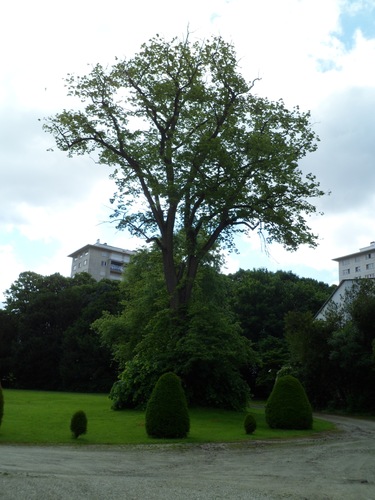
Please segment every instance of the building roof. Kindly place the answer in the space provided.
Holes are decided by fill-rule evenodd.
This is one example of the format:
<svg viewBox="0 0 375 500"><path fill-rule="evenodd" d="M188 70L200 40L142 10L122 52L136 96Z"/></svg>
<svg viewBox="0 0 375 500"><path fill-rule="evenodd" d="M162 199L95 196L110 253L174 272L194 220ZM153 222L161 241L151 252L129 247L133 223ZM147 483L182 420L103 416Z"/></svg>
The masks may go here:
<svg viewBox="0 0 375 500"><path fill-rule="evenodd" d="M100 240L96 240L98 241L94 244L87 244L69 255L67 256L73 258L75 255L81 253L86 250L90 248L99 248L114 252L127 254L132 255L136 252L118 247L116 247L106 244L108 243L100 243Z"/></svg>
<svg viewBox="0 0 375 500"><path fill-rule="evenodd" d="M351 289L355 283L364 278L353 278L355 279L346 279L342 280L338 286L331 295L326 301L315 315L315 319L325 319L325 314L328 308L331 303L335 303L340 306L345 296L347 290ZM373 280L374 278L366 278L364 279L369 279Z"/></svg>
<svg viewBox="0 0 375 500"><path fill-rule="evenodd" d="M338 262L344 259L346 259L357 256L362 253L365 253L369 251L370 250L375 250L375 243L373 240L368 247L360 248L358 252L353 253L340 257L332 259L333 260Z"/></svg>
<svg viewBox="0 0 375 500"><path fill-rule="evenodd" d="M337 304L341 302L342 297L346 290L352 287L354 279L343 279L339 284L315 315L315 319L324 319L325 313L329 304L333 302Z"/></svg>

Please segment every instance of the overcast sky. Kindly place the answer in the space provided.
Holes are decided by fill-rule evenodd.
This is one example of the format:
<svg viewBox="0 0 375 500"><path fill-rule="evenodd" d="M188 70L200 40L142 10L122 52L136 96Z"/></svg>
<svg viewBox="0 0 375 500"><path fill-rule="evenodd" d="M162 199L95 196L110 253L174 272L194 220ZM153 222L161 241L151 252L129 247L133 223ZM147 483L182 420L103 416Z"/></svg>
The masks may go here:
<svg viewBox="0 0 375 500"><path fill-rule="evenodd" d="M110 212L109 199L116 188L108 178L110 170L84 157L69 159L62 151L48 152L54 139L42 131L40 119L71 106L64 87L66 73L86 74L95 63L112 64L115 57L129 57L137 51L142 43L158 33L167 38L185 35L188 27L193 37L202 39L218 33L235 45L243 74L249 80L260 76L255 92L274 100L283 98L289 108L298 104L303 111L311 110L314 128L321 138L318 151L305 159L302 168L315 174L324 190L333 193L318 202L318 209L324 211L324 216L311 219L311 226L321 239L316 250L301 247L297 252L289 253L274 244L265 252L256 233L250 239L238 241L239 253L228 257L227 271L265 267L273 271L281 269L329 283L337 283L338 271L333 258L354 252L375 240L374 214L375 210L375 2L370 0L192 0L185 2L174 0L140 0L136 2L121 0L66 0L62 2L47 0L14 0L2 5L0 98L0 296L22 272L30 270L45 275L57 272L69 276L71 263L67 255L84 245L97 240L132 250L140 244L107 222Z"/></svg>

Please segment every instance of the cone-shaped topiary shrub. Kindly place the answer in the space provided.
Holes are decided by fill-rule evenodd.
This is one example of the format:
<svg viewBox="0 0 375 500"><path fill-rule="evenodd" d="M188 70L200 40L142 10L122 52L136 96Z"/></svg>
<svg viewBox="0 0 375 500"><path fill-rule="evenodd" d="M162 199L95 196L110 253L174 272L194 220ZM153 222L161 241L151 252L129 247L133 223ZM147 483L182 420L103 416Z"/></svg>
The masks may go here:
<svg viewBox="0 0 375 500"><path fill-rule="evenodd" d="M0 386L0 424L1 426L3 416L4 408L4 400L3 393L1 385Z"/></svg>
<svg viewBox="0 0 375 500"><path fill-rule="evenodd" d="M304 389L298 379L290 375L288 375L277 378L275 384L267 402L265 410L266 423L272 428L285 429L292 429L299 430L312 428L312 409Z"/></svg>
<svg viewBox="0 0 375 500"><path fill-rule="evenodd" d="M246 434L252 434L256 429L256 421L255 417L251 414L247 414L245 417L244 422L244 426Z"/></svg>
<svg viewBox="0 0 375 500"><path fill-rule="evenodd" d="M70 430L71 430L74 437L74 438L78 438L81 434L86 434L87 430L87 418L85 413L81 410L75 413L72 417L70 425Z"/></svg>
<svg viewBox="0 0 375 500"><path fill-rule="evenodd" d="M145 417L146 431L149 436L159 438L182 438L187 436L190 428L190 421L187 403L184 391L182 387L180 378L174 373L169 372L161 376L157 382L153 390L147 405Z"/></svg>

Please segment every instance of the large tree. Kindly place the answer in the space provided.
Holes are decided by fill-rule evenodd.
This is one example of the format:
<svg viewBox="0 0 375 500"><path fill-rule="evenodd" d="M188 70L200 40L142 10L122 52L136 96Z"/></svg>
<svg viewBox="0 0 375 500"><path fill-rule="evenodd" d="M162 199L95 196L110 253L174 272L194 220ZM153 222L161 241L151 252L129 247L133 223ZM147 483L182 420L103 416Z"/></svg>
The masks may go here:
<svg viewBox="0 0 375 500"><path fill-rule="evenodd" d="M306 154L316 149L317 138L311 127L309 113L297 109L287 110L282 100L272 102L253 93L254 81L248 82L241 76L234 48L220 37L193 42L189 39L167 41L157 36L141 47L140 52L128 60L118 60L110 69L98 64L85 76L68 75L67 79L68 95L78 98L76 110L65 110L46 120L44 128L54 136L58 148L72 155L97 154L97 162L113 167L117 190L113 200L116 205L114 216L119 228L127 228L131 233L156 243L162 254L165 281L172 310L188 304L199 264L216 244L232 245L236 232L261 230L268 242L277 241L294 251L300 244L316 245L316 237L306 223L307 216L315 211L315 206L309 200L323 195L313 174L302 174L298 163Z"/></svg>

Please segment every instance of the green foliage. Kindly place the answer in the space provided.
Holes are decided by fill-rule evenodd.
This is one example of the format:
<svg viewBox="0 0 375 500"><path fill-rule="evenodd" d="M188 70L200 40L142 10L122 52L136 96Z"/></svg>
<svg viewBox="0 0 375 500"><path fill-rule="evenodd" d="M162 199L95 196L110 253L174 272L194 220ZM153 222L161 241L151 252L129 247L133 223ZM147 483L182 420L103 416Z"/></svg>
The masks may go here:
<svg viewBox="0 0 375 500"><path fill-rule="evenodd" d="M91 323L106 310L114 313L119 309L119 283L106 280L97 282L86 273L79 273L73 278L67 278L57 274L46 276L28 272L20 274L19 278L6 292L7 300L6 309L0 316L4 316L3 328L0 334L0 346L1 374L7 384L11 380L14 387L45 390L109 391L116 374L109 349L101 344L100 338L91 328Z"/></svg>
<svg viewBox="0 0 375 500"><path fill-rule="evenodd" d="M279 339L283 337L285 315L289 312L309 313L315 314L329 297L332 292L332 287L324 283L308 278L301 278L291 272L279 271L274 273L265 269L241 270L229 276L232 284L231 304L239 319L245 335L253 341L258 342L269 336Z"/></svg>
<svg viewBox="0 0 375 500"><path fill-rule="evenodd" d="M4 411L4 397L2 388L0 383L0 427L2 422Z"/></svg>
<svg viewBox="0 0 375 500"><path fill-rule="evenodd" d="M291 272L280 271L272 272L265 269L241 270L227 277L230 292L228 296L231 310L235 313L245 336L253 342L253 348L257 353L259 360L258 365L243 373L255 398L266 399L271 392L277 372L285 365L290 363L290 355L284 333L284 318L289 313L314 314L323 304L331 294L331 288L327 284L306 278L300 278Z"/></svg>
<svg viewBox="0 0 375 500"><path fill-rule="evenodd" d="M75 439L76 439L81 435L86 434L87 430L87 417L84 411L80 410L73 414L70 424L70 429Z"/></svg>
<svg viewBox="0 0 375 500"><path fill-rule="evenodd" d="M112 343L114 354L124 370L110 393L114 408L142 408L147 403L154 385L162 373L172 371L180 376L186 389L186 394L190 405L200 405L234 409L244 408L249 401L249 388L242 376L242 370L255 364L256 360L250 341L241 335L241 330L227 306L228 302L228 280L213 268L207 265L200 269L189 308L185 311L183 316L177 315L168 308L168 300L162 286L160 258L156 252L143 253L129 265L129 271L134 278L130 280L126 270L124 286L125 293L124 310L121 316L106 316L96 322L94 326L105 342ZM147 269L153 270L146 278ZM138 313L141 305L142 314Z"/></svg>
<svg viewBox="0 0 375 500"><path fill-rule="evenodd" d="M324 321L301 315L288 315L286 321L286 337L291 354L291 361L305 387L310 400L316 407L324 408L345 409L349 411L375 411L375 360L373 354L373 344L375 337L375 331L373 327L375 319L375 280L369 279L362 279L354 282L352 288L346 292L341 304L329 308Z"/></svg>
<svg viewBox="0 0 375 500"><path fill-rule="evenodd" d="M246 434L253 434L256 429L257 425L255 417L251 414L247 414L245 417L244 422L244 427Z"/></svg>
<svg viewBox="0 0 375 500"><path fill-rule="evenodd" d="M271 392L277 374L283 365L289 361L289 356L286 340L269 335L263 337L254 345L259 355L260 360L255 381L256 393L258 398L260 394L266 398Z"/></svg>
<svg viewBox="0 0 375 500"><path fill-rule="evenodd" d="M268 400L265 409L266 421L271 428L286 429L311 429L313 420L312 417L312 409L304 389L298 379L290 375L280 377L276 381L274 387Z"/></svg>
<svg viewBox="0 0 375 500"><path fill-rule="evenodd" d="M124 273L124 280L120 286L122 299L121 306L121 313L116 315L106 312L92 324L92 328L100 337L103 344L111 349L113 355L120 368L124 370L128 362L132 360L136 353L136 348L142 337L150 320L160 315L168 306L168 298L163 281L161 258L157 251L138 250L127 266Z"/></svg>
<svg viewBox="0 0 375 500"><path fill-rule="evenodd" d="M321 321L315 321L312 313L301 313L291 312L286 315L285 322L285 337L289 348L292 368L296 370L296 376L302 381L311 402L316 409L322 409L327 407L332 400L335 389L335 377L330 360L330 350L328 341L332 332L330 325Z"/></svg>
<svg viewBox="0 0 375 500"><path fill-rule="evenodd" d="M190 309L186 329L176 345L176 356L178 360L178 372L184 380L189 401L191 405L203 405L231 409L244 409L250 400L250 393L248 385L242 376L241 369L253 366L258 362L249 340L242 336L239 326L224 310L219 308L219 304L210 304L206 298L206 303L197 300Z"/></svg>
<svg viewBox="0 0 375 500"><path fill-rule="evenodd" d="M16 337L17 321L14 314L0 308L0 381L3 382L5 387L9 387L12 381L13 374L12 376L14 357L14 352L13 347Z"/></svg>
<svg viewBox="0 0 375 500"><path fill-rule="evenodd" d="M47 119L43 128L54 136L58 148L67 152L69 156L97 153L98 162L112 168L118 191L111 201L117 205L113 215L120 229L125 228L138 237L155 242L162 255L164 280L173 310L185 306L189 301L198 269L208 253L219 243L232 248L234 234L263 228L268 242L276 241L293 250L301 244L316 245L316 235L312 234L305 219L317 209L308 201L323 195L313 174L304 175L298 164L305 155L316 150L318 138L311 129L310 114L301 112L298 107L288 111L282 100L272 102L253 93L254 81L247 82L240 73L235 48L220 37L193 42L189 39L167 41L157 35L143 46L131 60L119 60L110 68L97 64L86 76L69 75L67 79L68 95L79 99L80 110L63 111Z"/></svg>
<svg viewBox="0 0 375 500"><path fill-rule="evenodd" d="M161 438L183 438L187 436L190 428L190 420L186 398L182 387L180 378L173 373L169 372L160 377L153 390L146 409L145 420L147 434L152 437Z"/></svg>

